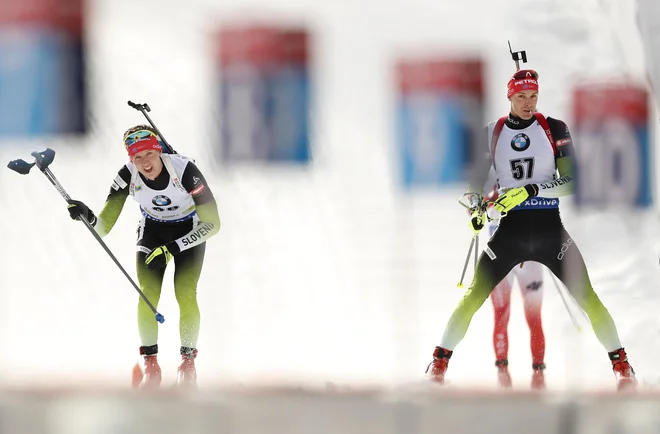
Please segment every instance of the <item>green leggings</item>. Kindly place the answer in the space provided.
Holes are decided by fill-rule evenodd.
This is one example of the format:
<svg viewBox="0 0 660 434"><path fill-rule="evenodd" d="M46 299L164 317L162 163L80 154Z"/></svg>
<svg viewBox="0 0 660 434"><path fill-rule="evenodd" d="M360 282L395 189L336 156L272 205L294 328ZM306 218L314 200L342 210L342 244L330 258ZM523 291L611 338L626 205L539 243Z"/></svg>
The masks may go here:
<svg viewBox="0 0 660 434"><path fill-rule="evenodd" d="M441 342L441 347L452 351L465 336L472 318L488 297L497 284L518 264L525 261L534 261L546 265L566 286L568 290L589 318L594 332L599 341L608 352L621 348L621 344L615 324L610 314L594 291L582 256L576 244L565 230L561 223L558 211L547 210L513 211L501 222L500 226L488 243L486 250L479 258L472 283L450 318Z"/></svg>
<svg viewBox="0 0 660 434"><path fill-rule="evenodd" d="M181 347L196 348L200 325L200 313L197 301L197 285L201 272L203 264L205 249L205 243L181 252L173 258L175 268L174 279L174 289L180 312L180 320L179 324ZM149 270L145 264L146 253L138 251L136 258L137 275L141 289L153 305L157 307L160 297L165 270ZM142 346L149 346L156 345L158 340L158 324L153 313L146 303L140 298L138 305L138 327Z"/></svg>

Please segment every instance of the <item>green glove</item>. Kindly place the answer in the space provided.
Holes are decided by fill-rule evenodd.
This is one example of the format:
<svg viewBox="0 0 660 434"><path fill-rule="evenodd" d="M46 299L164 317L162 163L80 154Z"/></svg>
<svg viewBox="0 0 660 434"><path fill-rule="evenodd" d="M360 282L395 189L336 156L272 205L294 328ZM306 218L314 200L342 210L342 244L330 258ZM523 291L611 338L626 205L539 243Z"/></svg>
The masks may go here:
<svg viewBox="0 0 660 434"><path fill-rule="evenodd" d="M523 187L514 188L507 191L503 194L495 201L494 206L495 210L499 212L503 218L509 211L522 203L530 197L536 196L538 192L538 187L534 184L529 184Z"/></svg>
<svg viewBox="0 0 660 434"><path fill-rule="evenodd" d="M145 259L145 263L150 270L160 269L164 269L167 265L174 255L170 250L179 250L171 245L174 243L168 243L168 245L161 246L154 249Z"/></svg>

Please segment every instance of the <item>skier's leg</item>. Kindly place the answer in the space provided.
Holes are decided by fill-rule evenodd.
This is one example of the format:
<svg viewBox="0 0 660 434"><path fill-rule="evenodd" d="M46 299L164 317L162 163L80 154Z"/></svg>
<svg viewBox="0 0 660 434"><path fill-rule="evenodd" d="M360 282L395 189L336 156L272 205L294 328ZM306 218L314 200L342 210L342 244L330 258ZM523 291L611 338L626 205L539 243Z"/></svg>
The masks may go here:
<svg viewBox="0 0 660 434"><path fill-rule="evenodd" d="M541 389L545 388L544 370L546 366L544 362L545 350L545 340L542 322L541 313L543 294L543 265L537 262L532 261L528 261L514 268L514 272L518 280L522 296L526 320L530 331L530 346L532 358L532 370L531 387L534 389Z"/></svg>
<svg viewBox="0 0 660 434"><path fill-rule="evenodd" d="M175 293L180 312L180 333L181 347L180 351L182 359L177 371L177 384L181 386L196 386L196 370L194 361L197 355L197 343L200 325L200 313L197 301L197 285L201 272L204 260L205 248L205 243L182 252L175 257L175 273L174 277Z"/></svg>
<svg viewBox="0 0 660 434"><path fill-rule="evenodd" d="M603 304L594 290L584 261L580 251L572 238L562 227L544 246L539 261L548 267L565 285L569 292L588 316L595 334L599 341L609 353L622 347L615 324L609 312Z"/></svg>
<svg viewBox="0 0 660 434"><path fill-rule="evenodd" d="M165 270L149 270L144 262L150 249L143 246L138 246L138 251L136 255L136 266L137 276L141 290L152 304L157 308L161 292L163 278ZM140 296L138 304L138 328L142 347L147 347L156 346L158 341L158 324L153 313L150 308Z"/></svg>
<svg viewBox="0 0 660 434"><path fill-rule="evenodd" d="M596 337L607 351L617 378L619 390L635 384L634 371L628 361L626 351L621 345L616 326L610 314L593 289L584 260L575 242L562 226L554 238L543 244L545 253L541 255L540 262L544 263L565 285L570 293L582 308L589 318Z"/></svg>
<svg viewBox="0 0 660 434"><path fill-rule="evenodd" d="M533 365L541 365L544 363L545 345L545 341L541 315L543 294L543 266L539 263L532 261L528 261L513 269L518 280L522 296L526 320L530 330L530 343Z"/></svg>
<svg viewBox="0 0 660 434"><path fill-rule="evenodd" d="M490 296L494 311L493 344L496 360L508 360L508 325L510 317L510 306L511 288L512 284L508 275L500 282L492 292Z"/></svg>
<svg viewBox="0 0 660 434"><path fill-rule="evenodd" d="M183 251L174 257L175 267L174 280L175 292L175 296L179 306L180 314L180 321L179 326L181 345L182 348L196 348L199 333L200 321L200 312L197 300L197 285L201 272L204 260L205 250L205 242L204 244Z"/></svg>
<svg viewBox="0 0 660 434"><path fill-rule="evenodd" d="M492 292L490 297L494 308L494 317L493 344L496 358L495 365L498 371L498 382L501 387L510 388L512 385L511 377L508 370L508 325L510 317L510 305L511 289L514 281L513 274L509 273L496 287Z"/></svg>
<svg viewBox="0 0 660 434"><path fill-rule="evenodd" d="M497 284L506 277L510 271L519 261L519 253L515 241L509 236L504 228L500 228L487 245L485 250L479 257L472 282L464 296L455 309L450 318L442 338L440 346L444 349L452 351L464 337L468 329L473 316L488 297Z"/></svg>
<svg viewBox="0 0 660 434"><path fill-rule="evenodd" d="M506 253L514 251L511 249L496 249L492 247L494 241L501 232L498 232L481 255L476 266L475 275L469 288L451 316L444 332L440 346L436 347L433 353L433 360L426 369L432 380L440 383L444 383L444 375L455 347L462 340L466 333L473 316L489 296L494 288L509 272L515 264L515 256ZM503 251L502 256L497 255L496 251Z"/></svg>
<svg viewBox="0 0 660 434"><path fill-rule="evenodd" d="M133 382L133 387L156 388L160 385L162 376L160 367L157 360L158 348L158 324L153 313L140 296L138 304L138 328L141 344L140 353L144 358L144 372L138 366L134 369ZM164 270L149 270L144 262L151 249L156 247L155 243L150 243L148 236L138 246L138 251L136 255L136 270L140 288L154 307L158 306L164 274ZM152 246L147 248L145 243Z"/></svg>

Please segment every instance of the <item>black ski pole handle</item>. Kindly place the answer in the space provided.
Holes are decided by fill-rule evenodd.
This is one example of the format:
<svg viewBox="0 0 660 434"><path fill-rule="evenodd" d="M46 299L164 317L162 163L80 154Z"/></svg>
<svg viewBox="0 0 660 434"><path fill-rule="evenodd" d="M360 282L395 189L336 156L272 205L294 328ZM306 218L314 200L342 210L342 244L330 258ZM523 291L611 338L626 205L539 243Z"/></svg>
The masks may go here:
<svg viewBox="0 0 660 434"><path fill-rule="evenodd" d="M142 104L136 103L133 102L129 100L128 103L129 106L139 111L141 111L143 110L147 112L150 112L151 110L147 103Z"/></svg>

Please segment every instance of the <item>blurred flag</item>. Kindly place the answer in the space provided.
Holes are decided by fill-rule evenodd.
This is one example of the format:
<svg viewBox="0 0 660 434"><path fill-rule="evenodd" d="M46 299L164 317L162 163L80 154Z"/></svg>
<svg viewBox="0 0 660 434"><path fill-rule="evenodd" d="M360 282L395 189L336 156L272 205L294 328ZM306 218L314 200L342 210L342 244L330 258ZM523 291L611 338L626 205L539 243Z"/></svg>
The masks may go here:
<svg viewBox="0 0 660 434"><path fill-rule="evenodd" d="M31 136L45 134L74 133L85 133L86 101L83 28L84 22L84 0L0 0L0 136Z"/></svg>
<svg viewBox="0 0 660 434"><path fill-rule="evenodd" d="M398 94L397 108L398 144L400 155L401 181L405 187L422 186L436 186L451 183L468 181L468 171L472 163L488 150L484 133L484 106L483 65L481 59L441 57L418 60L401 60L396 67Z"/></svg>
<svg viewBox="0 0 660 434"><path fill-rule="evenodd" d="M573 95L573 133L577 157L575 201L579 206L612 207L620 206L631 207L647 207L652 205L653 162L651 158L651 141L649 133L649 97L646 87L625 81L618 83L585 83L575 88Z"/></svg>
<svg viewBox="0 0 660 434"><path fill-rule="evenodd" d="M305 163L310 159L309 121L310 93L309 60L309 35L306 29L254 26L223 28L219 33L217 42L219 50L220 110L221 145L217 154L220 160L228 162L239 161L269 161Z"/></svg>

